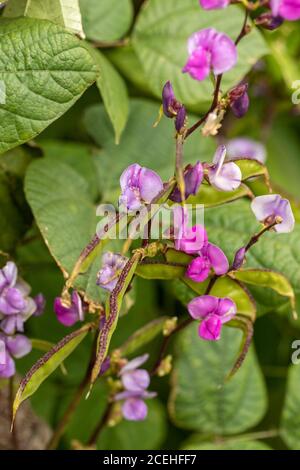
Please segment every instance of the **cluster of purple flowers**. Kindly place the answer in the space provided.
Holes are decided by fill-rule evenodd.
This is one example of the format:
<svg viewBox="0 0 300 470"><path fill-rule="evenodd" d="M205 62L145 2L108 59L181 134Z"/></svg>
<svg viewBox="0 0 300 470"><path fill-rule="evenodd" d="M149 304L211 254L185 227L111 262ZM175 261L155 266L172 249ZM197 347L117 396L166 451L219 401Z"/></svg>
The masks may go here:
<svg viewBox="0 0 300 470"><path fill-rule="evenodd" d="M157 395L156 392L151 392L147 390L150 384L150 374L144 369L138 368L147 361L150 355L146 354L132 360L123 366L119 374L121 379L122 385L124 390L114 396L114 400L122 402L122 413L124 418L131 421L139 421L143 420L147 417L148 409L145 400L148 399L153 398Z"/></svg>
<svg viewBox="0 0 300 470"><path fill-rule="evenodd" d="M35 298L30 297L30 287L23 279L18 276L17 266L12 262L8 262L0 271L0 377L5 378L12 377L15 373L15 363L13 358L20 358L27 354L31 351L31 344L29 339L23 334L18 334L24 332L24 323L32 316L38 316L42 314L45 306L45 300L42 294L38 294Z"/></svg>

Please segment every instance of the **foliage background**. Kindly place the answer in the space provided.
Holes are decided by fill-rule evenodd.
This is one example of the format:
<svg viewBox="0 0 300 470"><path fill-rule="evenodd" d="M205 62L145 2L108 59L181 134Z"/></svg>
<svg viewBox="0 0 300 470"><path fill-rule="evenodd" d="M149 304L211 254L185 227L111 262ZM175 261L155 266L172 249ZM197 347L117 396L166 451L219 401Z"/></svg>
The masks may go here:
<svg viewBox="0 0 300 470"><path fill-rule="evenodd" d="M180 2L151 0L140 12L141 1L119 0L80 0L86 37L100 48L97 58L102 75L68 111L46 128L33 142L11 149L0 156L0 249L11 254L20 266L23 277L33 286L33 293L43 292L47 299L46 314L39 319L28 323L29 336L55 342L66 334L65 328L58 324L52 308L54 298L61 290L63 283L62 275L42 239L27 201L43 205L38 186L32 189L32 178L28 179L25 199L23 181L28 169L33 175L35 162L45 158L45 173L52 177L36 183L48 185L49 195L58 196L61 187L64 211L56 219L55 230L61 233L60 245L72 261L72 239L79 244L95 227L95 205L101 201L115 201L118 194L118 178L123 168L133 162L149 165L167 179L172 174L174 157L173 129L165 118L156 129L151 128L159 109L161 87L168 78L172 81L177 95L186 105L190 113L190 122L205 109L210 92L209 83L197 83L179 73L186 56L186 37L197 29L209 25L235 36L240 27L242 15L237 7L230 7L230 11L200 12L197 0L187 0L184 8L174 8ZM219 344L212 345L199 341L192 325L173 345L174 355L178 354L172 378L154 379L152 388L159 391L159 398L150 403L149 418L141 423L123 422L104 431L98 444L101 449L249 448L300 449L300 366L291 366L292 342L300 337L300 322L292 322L288 302L268 290L256 288L252 290L259 305L259 316L255 324L254 346L244 366L231 383L220 389L220 385L238 347L239 333L228 328ZM299 63L300 35L299 22L285 24L274 33L254 33L241 42L242 65L228 75L224 87L233 85L248 71L251 104L248 114L241 121L228 114L222 129L222 137L248 136L263 142L267 149L267 163L274 186L293 198L296 215L299 221L298 209L300 166L300 107L291 103L292 83L300 77ZM112 344L118 347L133 331L159 315L182 315L186 292L180 292L179 287L160 282L137 279L134 304L129 313L121 318ZM87 339L66 362L68 373L65 377L59 370L46 381L31 400L34 411L54 428L86 370L91 345ZM231 205L207 210L206 216L210 237L221 245L230 257L255 229L244 200ZM270 267L283 271L290 279L298 295L300 278L299 228L290 236L268 237L249 255L249 265ZM106 392L100 383L88 401L82 401L60 445L69 449L72 438L84 442L102 414ZM185 148L185 161L210 160L217 145L215 139L205 139L196 133ZM35 351L18 362L19 373L24 373L42 353ZM81 206L79 225L74 217ZM149 350L154 353L158 344L154 341Z"/></svg>

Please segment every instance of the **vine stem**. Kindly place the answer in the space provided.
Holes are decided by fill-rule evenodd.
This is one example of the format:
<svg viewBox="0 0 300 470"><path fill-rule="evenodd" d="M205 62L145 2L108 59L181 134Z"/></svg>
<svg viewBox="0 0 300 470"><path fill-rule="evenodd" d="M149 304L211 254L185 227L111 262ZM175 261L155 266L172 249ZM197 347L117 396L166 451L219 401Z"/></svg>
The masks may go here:
<svg viewBox="0 0 300 470"><path fill-rule="evenodd" d="M176 154L175 171L175 175L178 186L181 196L182 201L186 200L185 199L185 182L183 172L183 147L184 139L182 135L178 134L176 138Z"/></svg>
<svg viewBox="0 0 300 470"><path fill-rule="evenodd" d="M104 412L99 422L96 426L89 439L87 443L87 446L95 446L101 433L104 429L107 423L110 416L113 405L113 402L108 402L108 403Z"/></svg>
<svg viewBox="0 0 300 470"><path fill-rule="evenodd" d="M205 122L209 115L218 105L220 89L223 76L223 74L216 75L216 80L212 103L209 109L205 114L205 115L186 131L184 139L186 139L195 131ZM245 15L242 27L240 32L238 36L235 41L235 45L237 46L244 36L248 34L247 22L249 17L249 11L246 7Z"/></svg>

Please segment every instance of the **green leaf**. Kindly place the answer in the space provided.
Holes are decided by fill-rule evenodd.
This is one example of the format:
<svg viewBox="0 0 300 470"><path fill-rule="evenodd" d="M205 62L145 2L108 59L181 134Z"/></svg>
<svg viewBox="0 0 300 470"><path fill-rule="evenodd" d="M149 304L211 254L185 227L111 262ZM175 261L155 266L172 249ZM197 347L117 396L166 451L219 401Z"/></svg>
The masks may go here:
<svg viewBox="0 0 300 470"><path fill-rule="evenodd" d="M96 62L101 70L101 74L96 83L102 96L105 107L113 126L115 133L115 141L118 145L122 133L125 127L128 118L129 110L129 102L126 84L121 76L105 56L99 51L94 52Z"/></svg>
<svg viewBox="0 0 300 470"><path fill-rule="evenodd" d="M242 432L258 423L262 418L266 410L267 403L265 386L262 377L253 349L250 350L243 366L230 382L224 384L227 375L233 365L241 340L241 332L228 328L223 328L221 340L217 342L208 342L200 339L198 335L198 327L197 323L187 328L181 335L177 344L177 351L180 351L180 355L175 362L172 382L173 388L169 403L169 409L173 420L177 426L187 429L197 430L206 433L211 433L215 435L228 435Z"/></svg>
<svg viewBox="0 0 300 470"><path fill-rule="evenodd" d="M295 295L292 287L290 283L286 277L282 274L274 271L269 270L257 269L245 269L233 272L229 275L240 281L250 284L262 287L266 287L271 289L281 295L289 298L293 311L295 308Z"/></svg>
<svg viewBox="0 0 300 470"><path fill-rule="evenodd" d="M83 23L84 28L87 38L93 40L101 42L110 42L120 39L128 30L131 24L133 17L133 8L131 0L79 0Z"/></svg>
<svg viewBox="0 0 300 470"><path fill-rule="evenodd" d="M99 153L90 145L79 142L75 142L59 140L46 140L38 138L38 144L42 149L43 153L46 158L64 163L69 166L87 181L89 191L94 202L99 201L101 190L98 179L96 159L100 158Z"/></svg>
<svg viewBox="0 0 300 470"><path fill-rule="evenodd" d="M243 158L239 159L229 160L227 161L232 161L239 166L240 169L242 173L242 180L244 181L254 177L264 176L268 181L268 177L269 179L268 171L265 165L258 161L253 159Z"/></svg>
<svg viewBox="0 0 300 470"><path fill-rule="evenodd" d="M6 90L6 101L0 108L1 129L0 134L0 152L7 150L33 138L70 108L82 94L95 80L98 74L98 69L88 51L78 39L59 26L48 21L28 18L20 18L15 20L1 19L0 54L0 78L3 82Z"/></svg>
<svg viewBox="0 0 300 470"><path fill-rule="evenodd" d="M162 333L165 323L168 317L161 317L152 321L133 333L126 341L122 346L118 348L121 354L125 357L132 354L134 352L144 346L150 342L158 335Z"/></svg>
<svg viewBox="0 0 300 470"><path fill-rule="evenodd" d="M116 67L122 74L126 79L133 83L135 87L136 87L143 92L143 95L148 94L153 95L148 84L146 75L138 58L136 53L131 45L127 45L121 48L115 48L109 49L106 53L107 56Z"/></svg>
<svg viewBox="0 0 300 470"><path fill-rule="evenodd" d="M22 16L40 19L45 19L64 27L72 32L84 37L81 21L81 15L79 5L79 0L10 0L4 12L4 17L10 17L10 18Z"/></svg>
<svg viewBox="0 0 300 470"><path fill-rule="evenodd" d="M91 329L92 325L88 323L78 330L71 333L64 338L49 351L35 364L31 368L22 380L19 386L13 405L13 420L14 420L19 407L21 403L35 393L40 386L54 371L74 350L83 340Z"/></svg>
<svg viewBox="0 0 300 470"><path fill-rule="evenodd" d="M65 275L70 274L83 249L89 242L96 230L97 223L96 208L91 197L88 181L86 180L68 165L55 159L45 158L32 163L28 170L25 181L25 190L27 199L35 216L36 221L51 254ZM99 303L105 299L105 292L96 285L96 274L100 267L100 261L98 257L86 274L78 278L76 287L85 291L85 295L88 300Z"/></svg>
<svg viewBox="0 0 300 470"><path fill-rule="evenodd" d="M299 391L300 387L300 369L299 364L294 364L296 365L291 366L289 370L287 387L285 401L282 415L281 426L281 430L280 432L281 436L287 445L292 449L296 450L300 450L300 417L299 413L300 401Z"/></svg>
<svg viewBox="0 0 300 470"><path fill-rule="evenodd" d="M259 441L251 440L247 440L243 438L237 439L232 438L232 439L216 444L209 442L199 442L199 444L195 443L187 444L181 449L186 450L214 450L212 451L221 450L221 451L228 450L262 450L260 451L267 450L272 450L268 445L263 442Z"/></svg>
<svg viewBox="0 0 300 470"><path fill-rule="evenodd" d="M207 11L200 8L198 2L194 0L187 0L183 3L176 0L152 0L144 6L140 13L134 30L133 45L143 66L153 92L159 97L163 86L167 80L171 80L174 87L177 98L187 106L209 101L213 91L213 87L209 80L202 81L201 85L186 74L182 74L182 69L187 60L187 39L194 32L208 27L212 27L227 34L234 39L239 35L244 19L244 13L238 8L234 7L229 10ZM247 40L241 41L238 47L238 63L234 68L224 75L224 81L221 86L224 91L239 82L260 57L268 53L268 48L263 38L257 30L253 29Z"/></svg>
<svg viewBox="0 0 300 470"><path fill-rule="evenodd" d="M152 127L157 118L159 109L159 105L146 100L134 99L130 101L130 111L129 118L120 143L116 146L113 132L103 106L95 105L88 109L84 119L85 127L98 146L103 149L99 163L99 179L103 192L103 199L116 201L119 195L119 178L125 168L134 162L152 169L160 174L161 178L166 182L174 173L175 149L174 129L173 123L167 118L161 120L157 128ZM184 147L184 163L194 163L198 160L210 161L215 151L215 142L209 138L203 140L199 134L192 139L188 139ZM114 165L110 164L113 160Z"/></svg>

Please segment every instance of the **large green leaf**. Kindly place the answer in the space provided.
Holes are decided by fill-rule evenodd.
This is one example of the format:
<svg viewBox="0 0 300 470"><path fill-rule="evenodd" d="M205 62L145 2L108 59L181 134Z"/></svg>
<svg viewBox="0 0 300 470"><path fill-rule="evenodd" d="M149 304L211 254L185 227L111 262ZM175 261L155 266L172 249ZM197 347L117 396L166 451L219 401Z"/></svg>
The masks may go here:
<svg viewBox="0 0 300 470"><path fill-rule="evenodd" d="M68 165L55 159L46 158L32 163L27 172L25 183L25 188L27 199L31 207L40 230L52 255L65 274L71 272L81 252L88 243L95 232L97 223L96 208L90 193L88 182ZM88 299L99 303L104 297L104 291L96 286L96 274L100 267L99 257L89 272L79 278L77 287L84 289Z"/></svg>
<svg viewBox="0 0 300 470"><path fill-rule="evenodd" d="M216 435L226 435L241 432L257 424L263 416L266 410L266 393L262 375L257 363L253 349L250 349L243 366L229 382L224 384L225 378L232 367L241 342L241 333L236 329L223 328L221 340L217 342L207 342L199 338L197 321L182 333L177 344L177 351L181 351L175 363L172 382L173 388L170 399L169 406L172 418L179 427L195 430Z"/></svg>
<svg viewBox="0 0 300 470"><path fill-rule="evenodd" d="M16 146L33 138L51 123L67 111L97 77L98 69L88 51L79 40L61 27L48 21L28 18L20 18L15 20L1 19L0 52L0 79L4 83L6 91L6 101L0 108L1 129L0 134L0 152Z"/></svg>
<svg viewBox="0 0 300 470"><path fill-rule="evenodd" d="M117 40L123 36L129 29L133 16L133 8L131 0L79 0L82 15L84 30L88 39L104 42L108 42Z"/></svg>
<svg viewBox="0 0 300 470"><path fill-rule="evenodd" d="M145 5L140 14L134 31L133 44L145 71L152 89L156 95L160 96L162 87L167 80L171 80L178 98L186 105L193 105L210 100L212 92L212 85L209 80L199 83L187 75L182 75L182 69L187 59L187 39L193 33L204 28L212 27L227 34L234 39L239 35L244 19L244 13L238 8L234 7L229 10L207 11L200 8L198 0L188 0L181 2L174 0L152 0ZM230 71L224 75L224 81L222 85L224 91L239 82L260 57L266 54L268 50L265 41L257 30L253 29L250 35L239 44L238 51L239 56L237 65Z"/></svg>
<svg viewBox="0 0 300 470"><path fill-rule="evenodd" d="M300 406L300 397L299 393L300 387L300 370L299 363L290 367L288 378L288 382L284 406L281 423L281 435L285 442L291 449L300 450L300 416L299 412Z"/></svg>
<svg viewBox="0 0 300 470"><path fill-rule="evenodd" d="M60 25L73 32L78 34L83 37L84 36L81 21L81 15L79 5L79 0L10 0L4 12L4 17L15 17L24 16L33 18L49 20Z"/></svg>
<svg viewBox="0 0 300 470"><path fill-rule="evenodd" d="M172 121L166 118L162 119L157 128L152 127L157 118L159 109L159 105L146 100L135 99L130 102L130 115L120 143L116 147L113 131L103 106L96 105L89 108L86 113L84 121L87 130L99 146L103 148L99 162L99 177L104 195L104 199L117 200L119 191L119 178L124 169L129 165L135 162L153 169L166 181L174 174L175 158L175 148L174 129ZM184 164L193 163L199 160L211 161L215 148L214 142L211 138L203 139L198 135L187 141L184 147Z"/></svg>
<svg viewBox="0 0 300 470"><path fill-rule="evenodd" d="M129 112L129 102L126 84L121 76L105 56L98 50L95 54L95 58L101 70L101 74L96 83L102 96L105 107L113 126L115 133L115 140L118 145L122 133L126 124Z"/></svg>

